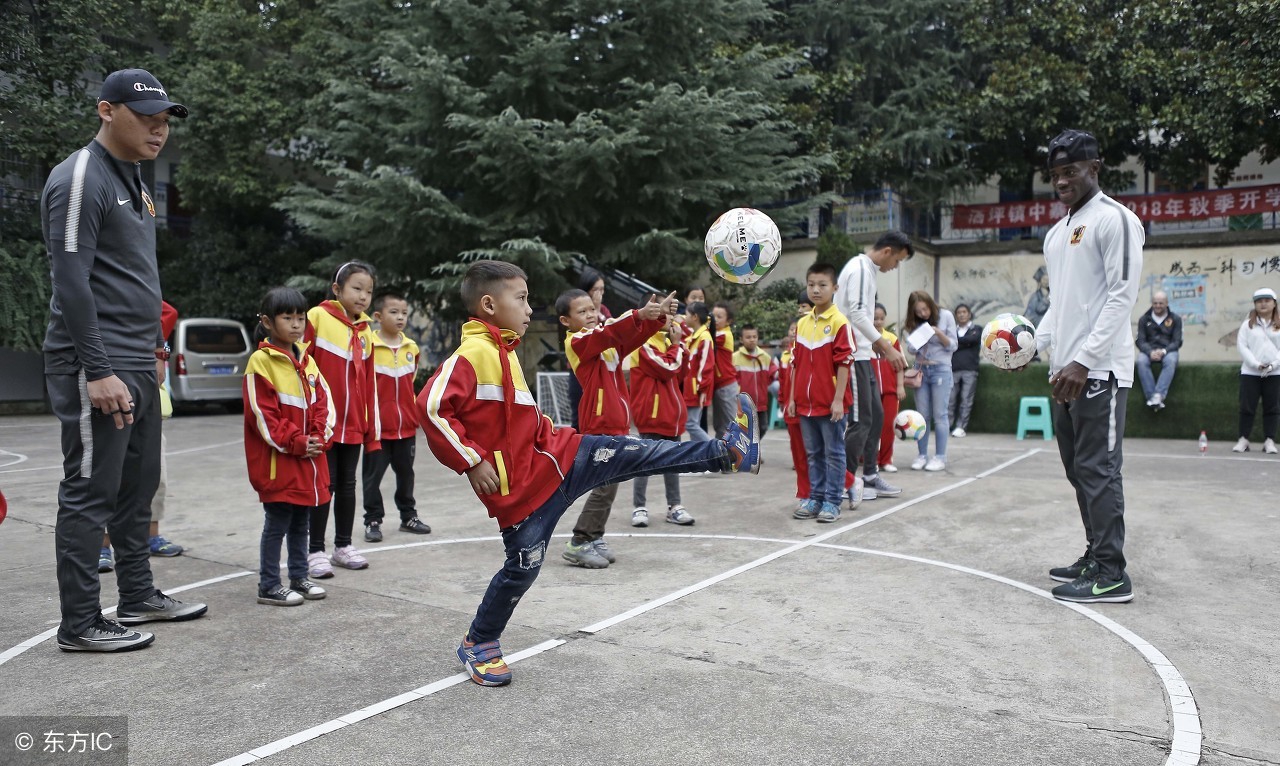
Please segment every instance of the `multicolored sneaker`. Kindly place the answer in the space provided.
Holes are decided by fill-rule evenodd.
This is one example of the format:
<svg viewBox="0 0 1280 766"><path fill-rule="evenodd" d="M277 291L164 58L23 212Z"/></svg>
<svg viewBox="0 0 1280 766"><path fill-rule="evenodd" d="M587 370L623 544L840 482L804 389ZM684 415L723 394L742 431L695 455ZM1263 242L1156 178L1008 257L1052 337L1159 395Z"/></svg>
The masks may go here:
<svg viewBox="0 0 1280 766"><path fill-rule="evenodd" d="M335 548L330 560L333 565L353 570L362 570L369 566L368 562L353 545L349 545Z"/></svg>
<svg viewBox="0 0 1280 766"><path fill-rule="evenodd" d="M812 499L807 499L802 501L800 505L793 514L793 518L806 520L817 518L820 508L820 503Z"/></svg>
<svg viewBox="0 0 1280 766"><path fill-rule="evenodd" d="M167 557L175 557L181 555L185 549L183 546L171 542L162 536L157 535L149 538L149 544L150 554L154 556Z"/></svg>
<svg viewBox="0 0 1280 766"><path fill-rule="evenodd" d="M837 521L841 515L841 511L838 504L827 502L823 502L820 509L817 514L817 521L820 523L831 523Z"/></svg>
<svg viewBox="0 0 1280 766"><path fill-rule="evenodd" d="M606 560L610 564L616 563L616 556L604 538L594 540L592 544L597 554Z"/></svg>
<svg viewBox="0 0 1280 766"><path fill-rule="evenodd" d="M98 569L99 573L104 573L113 571L114 567L114 560L112 550L108 545L101 548Z"/></svg>
<svg viewBox="0 0 1280 766"><path fill-rule="evenodd" d="M1120 603L1132 601L1134 595L1131 580L1126 573L1117 580L1113 580L1099 573L1083 575L1069 583L1055 587L1051 592L1055 599L1079 603Z"/></svg>
<svg viewBox="0 0 1280 766"><path fill-rule="evenodd" d="M757 415L754 403L749 395L741 392L738 396L738 412L728 426L723 440L729 450L733 472L741 472L748 471L754 474L759 474L761 462Z"/></svg>
<svg viewBox="0 0 1280 766"><path fill-rule="evenodd" d="M576 545L571 540L566 544L566 548L561 557L571 564L590 569L600 569L607 568L610 562L596 551L594 541L589 541Z"/></svg>
<svg viewBox="0 0 1280 766"><path fill-rule="evenodd" d="M498 640L476 644L465 637L457 650L457 655L466 668L471 680L478 685L487 686L501 686L511 683L511 672L502 655Z"/></svg>
<svg viewBox="0 0 1280 766"><path fill-rule="evenodd" d="M681 505L669 506L665 519L666 522L678 525L688 525L690 526L695 524L695 518Z"/></svg>

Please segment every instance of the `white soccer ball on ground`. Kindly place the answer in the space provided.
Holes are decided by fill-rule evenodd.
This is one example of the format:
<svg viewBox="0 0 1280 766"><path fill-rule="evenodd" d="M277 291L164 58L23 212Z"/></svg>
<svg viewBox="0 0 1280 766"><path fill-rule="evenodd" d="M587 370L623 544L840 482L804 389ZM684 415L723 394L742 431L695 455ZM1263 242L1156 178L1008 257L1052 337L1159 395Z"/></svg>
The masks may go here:
<svg viewBox="0 0 1280 766"><path fill-rule="evenodd" d="M1020 368L1032 360L1036 353L1035 326L1023 316L1011 313L1005 313L997 316L985 325L981 340L981 349L982 355L1000 369L1011 370Z"/></svg>
<svg viewBox="0 0 1280 766"><path fill-rule="evenodd" d="M706 258L712 270L723 279L736 284L752 284L766 275L776 264L781 252L781 237L777 226L768 215L752 208L734 208L721 215L709 228L704 244Z"/></svg>
<svg viewBox="0 0 1280 766"><path fill-rule="evenodd" d="M917 411L908 409L900 411L894 420L893 427L900 440L918 441L925 435L926 427L926 421L922 414Z"/></svg>

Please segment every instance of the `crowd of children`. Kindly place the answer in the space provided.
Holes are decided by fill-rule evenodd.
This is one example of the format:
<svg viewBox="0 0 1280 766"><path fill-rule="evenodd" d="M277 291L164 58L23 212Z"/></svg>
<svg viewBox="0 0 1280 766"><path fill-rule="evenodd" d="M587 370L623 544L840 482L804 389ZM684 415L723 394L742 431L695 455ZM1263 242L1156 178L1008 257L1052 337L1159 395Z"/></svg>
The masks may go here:
<svg viewBox="0 0 1280 766"><path fill-rule="evenodd" d="M681 315L674 293L612 318L603 311L601 290L569 289L554 302L569 366L581 390L574 428L557 428L539 410L515 353L532 317L526 276L511 263L479 260L465 272L460 294L472 318L463 326L461 344L415 396L413 381L419 365L419 349L404 333L409 307L402 295L376 292L374 269L355 260L336 269L329 299L309 309L298 290L273 287L262 301L258 339L244 378L245 446L251 481L264 507L258 602L292 606L327 595L314 581L334 577L333 568L366 569L369 562L353 545L357 468L363 459L364 541L381 542L385 515L380 485L389 467L395 475L394 499L403 533L428 534L432 529L418 517L413 491L416 430L422 428L435 459L466 477L502 533L506 560L491 582L457 654L475 683L498 686L511 680L498 641L520 598L538 576L557 520L579 496L590 494L560 557L572 565L601 570L618 560L604 536L620 482L633 480L632 527L650 524L647 476L663 474L667 523L692 526L696 519L681 503L681 474L757 472L763 460L758 443L769 426L769 397L775 393L787 428L797 481L795 518L837 522L845 496L855 506L865 489L845 451L846 423L857 418L859 386L851 379L857 342L853 326L833 302L838 286L836 269L823 263L811 267L780 360L763 348L757 327L744 325L735 345L731 307L724 302L708 307L701 290L692 291ZM893 472L891 425L905 391L901 368L877 362L874 388L886 414L876 461L863 475ZM885 327L885 310L877 304L874 325L887 347L902 348ZM287 550L288 586L280 578L281 543ZM333 514L333 553L326 553L326 530Z"/></svg>

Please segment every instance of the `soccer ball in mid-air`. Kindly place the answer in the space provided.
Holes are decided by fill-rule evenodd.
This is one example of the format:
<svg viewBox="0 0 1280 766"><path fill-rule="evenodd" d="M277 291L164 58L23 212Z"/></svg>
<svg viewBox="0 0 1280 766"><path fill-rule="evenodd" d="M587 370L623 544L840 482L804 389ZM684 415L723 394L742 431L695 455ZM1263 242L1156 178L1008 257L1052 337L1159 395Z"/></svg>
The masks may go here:
<svg viewBox="0 0 1280 766"><path fill-rule="evenodd" d="M753 284L767 274L776 264L781 252L781 239L779 230L771 218L762 212L749 208L734 208L719 216L707 232L704 244L706 258L712 270L723 279L736 284Z"/></svg>
<svg viewBox="0 0 1280 766"><path fill-rule="evenodd" d="M984 357L1001 369L1010 370L1019 368L1030 362L1036 353L1035 326L1023 316L1011 313L1005 313L999 315L986 324L981 337L981 350Z"/></svg>
<svg viewBox="0 0 1280 766"><path fill-rule="evenodd" d="M899 438L903 440L918 441L925 435L926 427L925 418L918 412L914 410L901 410L894 420L893 427Z"/></svg>

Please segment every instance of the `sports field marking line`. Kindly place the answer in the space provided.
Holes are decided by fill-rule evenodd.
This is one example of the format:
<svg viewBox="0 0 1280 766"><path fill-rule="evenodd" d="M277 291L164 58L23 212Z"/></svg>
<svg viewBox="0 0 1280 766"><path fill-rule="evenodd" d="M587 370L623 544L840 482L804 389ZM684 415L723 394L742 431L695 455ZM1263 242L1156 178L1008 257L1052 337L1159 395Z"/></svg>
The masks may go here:
<svg viewBox="0 0 1280 766"><path fill-rule="evenodd" d="M21 464L29 459L27 455L22 454L0 449L0 455L7 455L16 458L16 460L1 464L0 467L4 467Z"/></svg>
<svg viewBox="0 0 1280 766"><path fill-rule="evenodd" d="M1045 599L1055 604L1071 610L1093 621L1120 638L1139 652L1159 677L1166 693L1173 732L1171 752L1164 766L1196 766L1201 758L1202 732L1198 709L1188 684L1172 662L1154 646L1133 632L1087 606L1055 599L1050 592L1000 575L964 566L916 556L849 546L823 543L820 547L891 558L940 567L1001 583Z"/></svg>
<svg viewBox="0 0 1280 766"><path fill-rule="evenodd" d="M165 453L167 457L178 456L211 450L234 445L243 445L243 438L239 440L217 443L179 450L172 450ZM39 471L55 470L63 468L62 463L53 465L21 469L0 470L0 474ZM16 454L1 450L2 454ZM18 463L9 463L8 465L14 465Z"/></svg>

